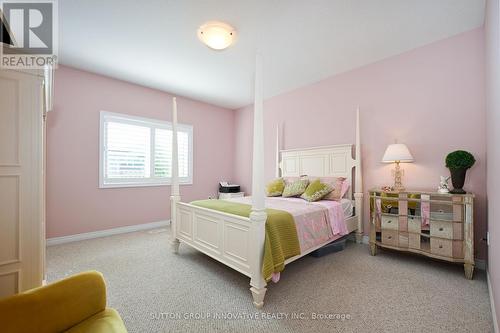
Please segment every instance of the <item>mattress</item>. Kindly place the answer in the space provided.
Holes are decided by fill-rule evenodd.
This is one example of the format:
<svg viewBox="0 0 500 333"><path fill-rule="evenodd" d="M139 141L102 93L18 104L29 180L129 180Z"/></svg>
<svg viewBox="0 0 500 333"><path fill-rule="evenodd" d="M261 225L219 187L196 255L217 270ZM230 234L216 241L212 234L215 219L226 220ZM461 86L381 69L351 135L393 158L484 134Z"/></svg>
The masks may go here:
<svg viewBox="0 0 500 333"><path fill-rule="evenodd" d="M352 215L352 201L345 199L340 202L323 200L316 202L308 202L302 199L298 198L268 197L265 202L266 207L286 211L293 216L302 253L309 249L324 243L338 238L348 233L344 218ZM226 200L247 204L251 204L251 197L244 197L240 198L232 198Z"/></svg>

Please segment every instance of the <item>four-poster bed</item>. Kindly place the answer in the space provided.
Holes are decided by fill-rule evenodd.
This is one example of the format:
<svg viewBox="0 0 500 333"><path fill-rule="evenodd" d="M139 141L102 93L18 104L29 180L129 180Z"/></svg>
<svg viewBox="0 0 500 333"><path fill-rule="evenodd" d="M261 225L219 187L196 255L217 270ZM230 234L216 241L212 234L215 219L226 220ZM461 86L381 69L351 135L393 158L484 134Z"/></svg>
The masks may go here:
<svg viewBox="0 0 500 333"><path fill-rule="evenodd" d="M177 122L177 109L175 97L173 101L172 129L173 129L171 206L172 250L177 253L181 242L202 252L249 277L253 302L257 308L262 308L267 284L262 273L267 217L265 203L263 110L262 79L262 58L258 55L256 64L254 118L252 196L252 208L249 217L235 215L186 203L180 202L178 171ZM352 158L352 144L348 144L301 149L279 150L279 127L276 134L276 177L296 177L302 175L318 177L345 177L350 184L348 196L353 202L354 214L344 220L349 233L356 231L356 240L361 243L363 229L362 216L363 212L359 120L359 108L356 117L356 133L355 158ZM286 260L285 265L298 259L331 242L331 239Z"/></svg>

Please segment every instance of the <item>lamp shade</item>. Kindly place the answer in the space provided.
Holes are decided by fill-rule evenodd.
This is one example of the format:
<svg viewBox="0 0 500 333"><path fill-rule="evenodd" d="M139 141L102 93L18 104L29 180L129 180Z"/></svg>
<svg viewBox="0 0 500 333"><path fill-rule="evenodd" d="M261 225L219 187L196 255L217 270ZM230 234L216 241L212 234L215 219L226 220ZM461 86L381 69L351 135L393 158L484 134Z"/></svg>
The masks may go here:
<svg viewBox="0 0 500 333"><path fill-rule="evenodd" d="M382 162L386 163L401 162L413 162L414 160L407 146L404 144L396 143L398 144L390 144L387 148L382 159Z"/></svg>

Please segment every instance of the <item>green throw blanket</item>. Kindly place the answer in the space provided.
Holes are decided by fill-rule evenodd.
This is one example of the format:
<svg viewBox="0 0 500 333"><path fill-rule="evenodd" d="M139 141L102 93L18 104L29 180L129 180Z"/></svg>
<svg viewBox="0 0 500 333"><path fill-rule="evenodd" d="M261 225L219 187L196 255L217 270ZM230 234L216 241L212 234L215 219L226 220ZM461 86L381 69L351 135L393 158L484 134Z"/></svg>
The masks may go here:
<svg viewBox="0 0 500 333"><path fill-rule="evenodd" d="M300 247L294 220L292 215L286 211L271 209L266 209L267 215L263 264L262 271L264 279L268 281L271 279L273 272L277 273L283 271L285 260L292 257L300 254ZM245 217L249 217L251 212L251 206L246 204L237 203L223 200L198 200L190 203L194 205L231 214Z"/></svg>

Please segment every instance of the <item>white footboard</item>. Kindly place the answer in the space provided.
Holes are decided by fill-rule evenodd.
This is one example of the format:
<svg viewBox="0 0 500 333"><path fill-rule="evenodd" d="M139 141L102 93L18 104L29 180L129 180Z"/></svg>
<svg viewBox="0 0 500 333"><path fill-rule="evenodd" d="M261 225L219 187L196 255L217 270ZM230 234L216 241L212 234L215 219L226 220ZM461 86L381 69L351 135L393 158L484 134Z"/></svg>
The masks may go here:
<svg viewBox="0 0 500 333"><path fill-rule="evenodd" d="M259 308L263 307L263 302L266 290L266 283L262 276L262 265L265 236L265 228L266 214L261 215L252 212L251 218L242 217L196 206L186 203L176 202L175 217L172 221L172 244L184 243L196 249L247 276L251 278L250 283L255 306Z"/></svg>
<svg viewBox="0 0 500 333"><path fill-rule="evenodd" d="M180 202L177 207L177 231L176 238L182 242L189 245L247 276L251 278L251 258L250 254L252 250L257 250L251 245L250 224L250 219L208 209Z"/></svg>
<svg viewBox="0 0 500 333"><path fill-rule="evenodd" d="M176 202L175 217L172 221L172 243L176 245L173 250L177 253L179 241L192 247L250 278L251 290L255 306L259 308L263 306L264 297L266 292L266 283L262 276L262 265L265 235L265 227L266 215L260 216L258 212L252 212L250 218L242 217L193 205L188 203ZM345 220L349 233L356 231L358 227L358 215ZM329 240L301 254L286 260L285 264L292 262L329 243Z"/></svg>

